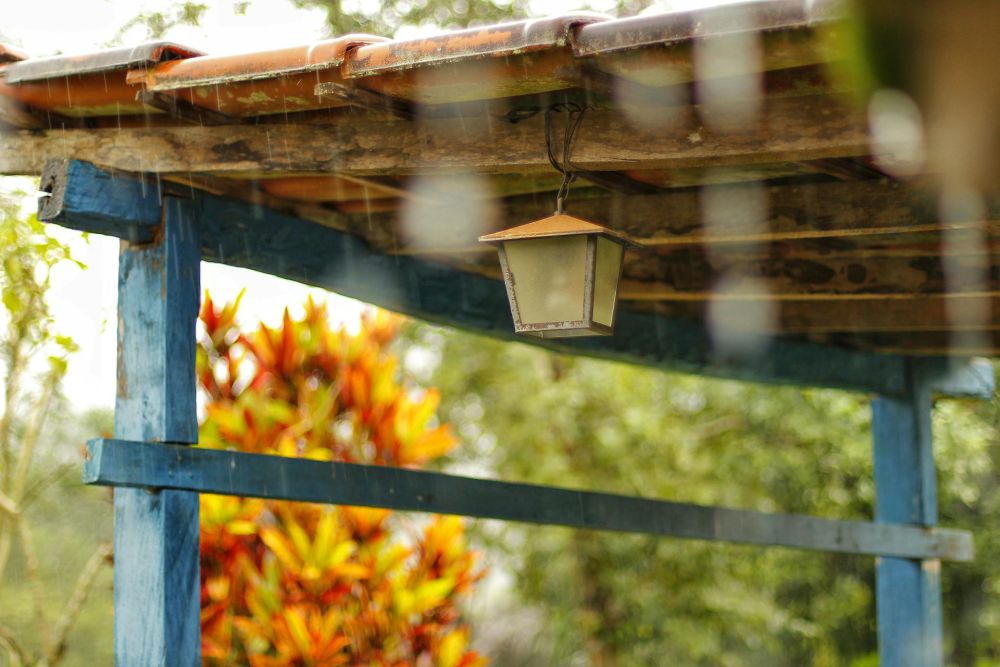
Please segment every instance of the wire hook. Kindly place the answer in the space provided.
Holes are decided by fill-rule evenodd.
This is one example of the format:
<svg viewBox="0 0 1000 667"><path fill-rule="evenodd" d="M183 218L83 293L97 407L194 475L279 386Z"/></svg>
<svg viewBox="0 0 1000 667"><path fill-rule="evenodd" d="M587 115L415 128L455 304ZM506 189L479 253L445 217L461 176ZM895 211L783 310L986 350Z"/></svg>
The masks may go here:
<svg viewBox="0 0 1000 667"><path fill-rule="evenodd" d="M545 112L544 121L545 137L547 156L552 166L564 177L557 193L556 206L556 215L564 212L565 201L569 193L569 187L576 179L576 169L572 164L570 158L572 145L588 107L579 105L575 103L561 103L550 106ZM561 164L555 157L552 146L552 113L566 111L569 116L564 130L562 160Z"/></svg>

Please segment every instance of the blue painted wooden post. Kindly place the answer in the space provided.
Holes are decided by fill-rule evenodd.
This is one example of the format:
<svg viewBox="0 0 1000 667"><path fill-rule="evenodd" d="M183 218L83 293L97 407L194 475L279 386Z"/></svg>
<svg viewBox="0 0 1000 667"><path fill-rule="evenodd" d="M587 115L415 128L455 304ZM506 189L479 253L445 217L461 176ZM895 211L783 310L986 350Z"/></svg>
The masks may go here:
<svg viewBox="0 0 1000 667"><path fill-rule="evenodd" d="M908 393L901 397L878 397L873 402L874 470L876 489L876 521L933 526L937 521L936 475L932 447L931 420L932 400L929 381L918 362L911 360L906 366ZM881 557L877 560L876 575L877 614L880 662L881 667L939 667L942 663L940 561Z"/></svg>
<svg viewBox="0 0 1000 667"><path fill-rule="evenodd" d="M125 246L120 257L119 282L118 371L115 428L117 437L186 444L197 443L195 367L195 329L199 300L200 243L190 201L166 197L163 204L162 232L149 244ZM189 491L130 489L115 490L115 663L122 666L186 667L200 664L198 494Z"/></svg>

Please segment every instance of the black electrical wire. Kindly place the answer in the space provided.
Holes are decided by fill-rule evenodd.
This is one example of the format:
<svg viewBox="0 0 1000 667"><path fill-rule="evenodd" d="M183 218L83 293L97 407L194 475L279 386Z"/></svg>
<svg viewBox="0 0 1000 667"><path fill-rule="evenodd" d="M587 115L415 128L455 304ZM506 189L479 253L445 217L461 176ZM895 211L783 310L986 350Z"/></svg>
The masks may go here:
<svg viewBox="0 0 1000 667"><path fill-rule="evenodd" d="M557 194L557 214L563 213L565 201L568 195L570 186L576 179L576 169L572 164L570 160L572 145L588 107L572 103L560 103L550 107L545 111L544 121L545 137L547 156L553 168L563 175L563 179ZM557 160L552 147L553 134L552 125L552 114L567 111L568 117L564 131L562 157L562 164Z"/></svg>

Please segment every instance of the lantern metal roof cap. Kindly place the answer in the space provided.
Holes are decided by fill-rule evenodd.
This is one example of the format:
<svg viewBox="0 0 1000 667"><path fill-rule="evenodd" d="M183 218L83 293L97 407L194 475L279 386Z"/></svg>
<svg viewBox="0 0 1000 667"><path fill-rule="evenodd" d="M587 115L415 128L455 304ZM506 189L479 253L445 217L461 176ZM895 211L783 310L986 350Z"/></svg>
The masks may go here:
<svg viewBox="0 0 1000 667"><path fill-rule="evenodd" d="M638 243L625 234L567 214L556 214L543 219L479 237L480 242L499 244L506 241L587 234L604 235L627 246L639 247Z"/></svg>

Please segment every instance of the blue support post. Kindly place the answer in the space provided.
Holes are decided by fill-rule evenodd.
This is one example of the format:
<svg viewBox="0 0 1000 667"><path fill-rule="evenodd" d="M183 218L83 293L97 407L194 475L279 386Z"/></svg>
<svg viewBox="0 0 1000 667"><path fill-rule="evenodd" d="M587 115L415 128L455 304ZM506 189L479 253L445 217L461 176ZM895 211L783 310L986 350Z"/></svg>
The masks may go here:
<svg viewBox="0 0 1000 667"><path fill-rule="evenodd" d="M125 246L120 256L119 283L118 372L115 423L116 436L166 443L191 444L197 442L195 363L195 329L199 300L200 243L190 201L168 198L163 203L163 225L153 243ZM186 667L200 665L198 494L191 491L131 489L115 490L115 664L126 666Z"/></svg>
<svg viewBox="0 0 1000 667"><path fill-rule="evenodd" d="M937 522L936 475L932 447L931 421L932 399L930 384L924 369L912 359L907 366L908 392L900 397L877 397L873 402L874 468L876 487L875 521L932 526ZM876 569L876 594L880 666L885 667L938 667L943 663L941 610L940 561L885 557L879 557Z"/></svg>

